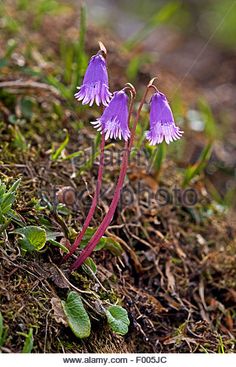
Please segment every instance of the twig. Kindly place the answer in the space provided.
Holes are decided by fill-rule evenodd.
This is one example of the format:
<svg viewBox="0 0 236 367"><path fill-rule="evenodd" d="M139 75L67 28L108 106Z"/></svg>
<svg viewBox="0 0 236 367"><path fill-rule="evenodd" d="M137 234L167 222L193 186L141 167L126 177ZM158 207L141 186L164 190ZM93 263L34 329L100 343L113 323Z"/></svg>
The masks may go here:
<svg viewBox="0 0 236 367"><path fill-rule="evenodd" d="M50 85L44 83L32 81L14 80L12 81L6 81L0 82L0 88L19 89L30 89L41 90L52 93L54 95L57 97L61 97L61 96L58 90L54 87Z"/></svg>
<svg viewBox="0 0 236 367"><path fill-rule="evenodd" d="M99 298L97 294L94 292L90 290L91 291L88 291L82 290L73 285L66 277L59 267L50 260L50 261L60 274L66 282L69 285L75 290L79 293L89 294L93 295L97 298Z"/></svg>
<svg viewBox="0 0 236 367"><path fill-rule="evenodd" d="M138 257L135 252L124 240L117 236L107 230L106 229L106 234L112 238L116 241L119 242L122 246L123 247L129 252L130 256L134 263L135 268L137 272L143 272L143 268L140 262Z"/></svg>

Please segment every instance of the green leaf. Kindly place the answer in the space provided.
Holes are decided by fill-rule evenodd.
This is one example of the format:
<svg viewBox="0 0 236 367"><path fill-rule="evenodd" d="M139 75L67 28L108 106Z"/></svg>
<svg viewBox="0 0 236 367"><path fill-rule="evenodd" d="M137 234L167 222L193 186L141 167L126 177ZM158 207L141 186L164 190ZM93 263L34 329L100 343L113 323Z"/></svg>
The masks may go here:
<svg viewBox="0 0 236 367"><path fill-rule="evenodd" d="M70 214L71 212L69 208L68 207L67 208L65 204L61 203L59 203L56 208L57 213L62 215L66 215L65 216Z"/></svg>
<svg viewBox="0 0 236 367"><path fill-rule="evenodd" d="M146 54L142 52L142 53L137 55L137 56L132 57L127 67L126 74L128 78L131 82L135 82L136 79L140 69L142 68L142 66L146 64L151 62L151 58L149 54L146 53Z"/></svg>
<svg viewBox="0 0 236 367"><path fill-rule="evenodd" d="M95 275L97 271L97 267L96 265L91 257L88 257L85 261L83 265L82 266L85 271L86 272L92 273L90 272L92 271Z"/></svg>
<svg viewBox="0 0 236 367"><path fill-rule="evenodd" d="M116 256L120 256L123 252L123 250L120 244L113 239L114 238L108 237L104 237L105 245L104 244L104 249L109 250L112 254Z"/></svg>
<svg viewBox="0 0 236 367"><path fill-rule="evenodd" d="M35 250L37 251L41 250L44 246L46 242L46 232L43 228L35 226L29 226L27 227L21 228L14 231L14 233L20 234L22 237L19 242L23 249L30 252Z"/></svg>
<svg viewBox="0 0 236 367"><path fill-rule="evenodd" d="M47 82L55 87L65 99L70 98L70 90L61 82L55 77L51 74L47 76L46 80Z"/></svg>
<svg viewBox="0 0 236 367"><path fill-rule="evenodd" d="M13 203L15 199L14 194L9 192L5 194L4 193L3 199L1 203L1 212L3 215L8 213L11 208Z"/></svg>
<svg viewBox="0 0 236 367"><path fill-rule="evenodd" d="M66 253L70 252L69 251L69 249L65 246L59 242L55 240L51 239L48 239L47 237L47 241L49 242L54 246L59 248Z"/></svg>
<svg viewBox="0 0 236 367"><path fill-rule="evenodd" d="M176 13L181 5L182 4L178 1L174 0L167 3L155 14L154 14L150 20L150 25L154 27L164 23L168 22L171 17Z"/></svg>
<svg viewBox="0 0 236 367"><path fill-rule="evenodd" d="M209 142L205 147L201 153L201 154L197 162L193 165L192 165L185 170L184 175L183 183L183 187L186 187L191 180L198 175L203 171L206 165L210 158L213 144L211 143L213 142Z"/></svg>
<svg viewBox="0 0 236 367"><path fill-rule="evenodd" d="M148 172L150 172L154 167L156 174L159 174L166 155L166 146L165 141L158 146L159 147L148 146L148 150L149 150L151 154L150 161L150 165L148 169Z"/></svg>
<svg viewBox="0 0 236 367"><path fill-rule="evenodd" d="M110 306L106 311L107 320L109 325L113 331L117 334L124 335L128 332L128 327L130 323L130 321L128 317L128 314L126 310L120 306L114 305L115 306Z"/></svg>
<svg viewBox="0 0 236 367"><path fill-rule="evenodd" d="M6 189L6 185L1 182L1 179L0 182L0 216L9 216L12 212L11 208L13 204L15 199L16 191L20 183L20 179L19 179L9 188L8 192Z"/></svg>
<svg viewBox="0 0 236 367"><path fill-rule="evenodd" d="M66 316L68 320L68 323L71 329L76 336L81 339L89 336L91 331L91 326L90 319L83 305L81 297L75 292L73 291L69 293L66 301L62 301L62 306Z"/></svg>
<svg viewBox="0 0 236 367"><path fill-rule="evenodd" d="M123 250L120 244L110 237L105 237L103 236L98 243L95 248L94 251L99 251L102 249L109 250L112 254L116 256L120 256L122 254ZM80 245L81 248L85 248L88 243L96 231L96 229L94 228L89 227L86 231Z"/></svg>
<svg viewBox="0 0 236 367"><path fill-rule="evenodd" d="M1 201L4 194L6 191L6 185L3 183L2 182L0 179L0 199Z"/></svg>
<svg viewBox="0 0 236 367"><path fill-rule="evenodd" d="M202 119L204 121L205 125L205 132L207 137L212 140L216 138L217 134L217 130L215 121L210 105L202 98L201 98L198 103L198 104Z"/></svg>
<svg viewBox="0 0 236 367"><path fill-rule="evenodd" d="M31 353L33 346L34 339L33 336L33 330L34 329L30 328L29 332L26 337L23 348L22 353Z"/></svg>
<svg viewBox="0 0 236 367"><path fill-rule="evenodd" d="M13 138L12 143L14 147L22 151L26 151L28 146L26 140L19 127L20 126L12 126L11 129L12 134Z"/></svg>
<svg viewBox="0 0 236 367"><path fill-rule="evenodd" d="M17 179L9 189L8 192L10 192L15 194L20 184L21 180L22 179L18 179L18 181Z"/></svg>
<svg viewBox="0 0 236 367"><path fill-rule="evenodd" d="M3 346L7 337L8 331L8 326L5 326L4 328L3 321L3 317L0 311L0 347Z"/></svg>
<svg viewBox="0 0 236 367"><path fill-rule="evenodd" d="M79 34L79 38L78 42L75 46L75 56L76 58L75 63L76 61L75 75L73 87L73 94L77 85L79 85L83 74L85 70L87 62L87 57L85 51L85 45L86 25L86 7L83 3L80 7L80 21Z"/></svg>
<svg viewBox="0 0 236 367"><path fill-rule="evenodd" d="M63 160L67 160L71 159L76 158L84 154L84 151L78 151L76 152L75 152L66 156L67 157L63 157Z"/></svg>
<svg viewBox="0 0 236 367"><path fill-rule="evenodd" d="M51 155L51 159L53 160L57 160L60 156L63 150L65 149L69 142L69 135L67 130L65 128L64 130L66 133L66 137L65 139L56 151L57 152L55 152Z"/></svg>

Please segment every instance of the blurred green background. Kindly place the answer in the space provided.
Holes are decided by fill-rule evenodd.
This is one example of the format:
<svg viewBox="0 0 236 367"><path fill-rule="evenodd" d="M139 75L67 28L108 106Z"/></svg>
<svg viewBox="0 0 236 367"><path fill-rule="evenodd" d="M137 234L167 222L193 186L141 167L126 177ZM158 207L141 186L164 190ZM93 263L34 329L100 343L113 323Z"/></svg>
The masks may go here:
<svg viewBox="0 0 236 367"><path fill-rule="evenodd" d="M168 147L175 158L180 157L179 150L188 162L194 164L185 175L186 180L194 166L199 164L203 168L201 162L206 163L205 172L209 191L219 203L224 204L235 205L236 150L236 124L235 120L236 70L236 1L230 0L209 0L205 1L191 0L187 1L175 0L166 1L156 0L143 1L139 0L128 2L124 0L114 1L98 0L100 1L86 0L87 8L90 21L117 35L121 38L125 46L133 55L127 71L128 78L134 83L140 68L150 72L151 76L158 75L160 86L166 92L174 110L176 119L179 124L185 122L186 138L188 142L182 142L175 147Z"/></svg>
<svg viewBox="0 0 236 367"><path fill-rule="evenodd" d="M169 147L167 155L183 169L184 183L187 184L204 171L209 191L222 206L234 203L236 167L236 123L235 119L236 71L236 1L230 0L186 1L176 0L164 1L158 0L134 1L118 0L87 0L81 1L69 0L7 0L0 2L0 30L1 34L0 47L0 80L13 80L17 78L30 78L50 84L57 89L66 100L68 105L80 115L83 109L75 103L73 95L82 78L89 58L96 48L98 37L104 41L109 52L108 64L111 71L111 89L120 87L127 81L134 83L140 95L150 77L157 75L160 89L167 95L172 106L177 124L185 129L185 138ZM20 101L26 121L32 119L34 107L38 102L30 98L24 98ZM16 136L21 147L26 146L24 134L21 134L21 126L13 110L7 120L17 129ZM5 92L1 96L7 108L12 109L13 96L9 97ZM145 123L139 130L140 137L136 146L140 148L145 141L141 137L148 121L144 116ZM55 105L54 118L60 118L63 114L62 105ZM161 167L161 161L156 161L157 167ZM80 120L76 126L83 126ZM162 152L159 157L163 158L165 154Z"/></svg>
<svg viewBox="0 0 236 367"><path fill-rule="evenodd" d="M224 48L236 49L236 5L234 0L208 0L204 1L192 0L185 1L175 0L163 1L165 0L148 0L144 1L140 0L131 1L121 0L87 0L88 10L91 19L101 25L111 28L120 35L125 38L130 38L137 32L149 26L153 28L161 23L167 24L173 27L177 30L189 35L197 35L208 41L210 37L210 42L217 44Z"/></svg>

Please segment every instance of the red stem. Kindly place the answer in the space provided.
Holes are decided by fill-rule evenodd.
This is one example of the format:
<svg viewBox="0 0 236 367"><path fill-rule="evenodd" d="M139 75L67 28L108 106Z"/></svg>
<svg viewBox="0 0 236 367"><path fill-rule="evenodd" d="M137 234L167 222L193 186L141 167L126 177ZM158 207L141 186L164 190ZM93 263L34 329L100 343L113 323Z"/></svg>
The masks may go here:
<svg viewBox="0 0 236 367"><path fill-rule="evenodd" d="M87 257L89 257L92 252L101 238L104 234L112 219L119 201L120 195L123 185L126 173L128 166L128 160L129 156L133 143L136 129L138 121L140 116L141 110L146 98L149 86L148 86L141 100L135 121L131 131L131 136L130 141L125 143L125 148L121 166L120 173L114 195L110 206L108 211L101 224L87 245L82 251L80 255L76 261L72 265L70 270L72 271L77 269L85 261ZM134 97L132 97L130 108L129 119L130 120L131 115L133 107Z"/></svg>
<svg viewBox="0 0 236 367"><path fill-rule="evenodd" d="M121 188L122 190L124 180L128 165L128 156L127 152L128 152L127 146L128 148L128 143L126 143L125 147L124 156L123 154L121 169L118 181L112 201L108 211L101 224L91 239L86 247L82 251L79 257L74 263L71 268L71 272L72 271L78 268L86 259L92 252L101 238L104 234L112 219L118 203L120 196Z"/></svg>
<svg viewBox="0 0 236 367"><path fill-rule="evenodd" d="M81 231L77 237L76 238L71 248L70 249L69 253L66 254L63 259L63 262L67 260L76 250L80 244L81 241L89 225L95 211L99 197L101 188L103 171L104 163L104 157L105 139L105 135L103 132L102 135L100 147L101 152L100 155L100 160L99 164L98 175L95 193L93 198L92 203L85 221Z"/></svg>

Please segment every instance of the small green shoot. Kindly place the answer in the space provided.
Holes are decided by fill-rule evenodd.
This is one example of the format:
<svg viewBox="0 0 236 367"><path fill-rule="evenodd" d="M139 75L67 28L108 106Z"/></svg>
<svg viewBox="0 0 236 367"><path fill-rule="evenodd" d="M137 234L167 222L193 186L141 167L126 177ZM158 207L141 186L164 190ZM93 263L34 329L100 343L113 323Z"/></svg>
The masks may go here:
<svg viewBox="0 0 236 367"><path fill-rule="evenodd" d="M87 57L85 51L85 45L86 25L86 7L83 3L80 8L80 22L79 37L79 41L77 45L75 47L75 57L76 67L74 73L75 77L74 79L74 83L72 92L73 94L76 88L80 83L80 82L85 70L87 62Z"/></svg>
<svg viewBox="0 0 236 367"><path fill-rule="evenodd" d="M57 160L61 155L64 149L65 149L69 142L69 135L67 130L65 128L64 130L66 134L66 136L64 140L59 147L53 154L52 152L51 159L52 160Z"/></svg>
<svg viewBox="0 0 236 367"><path fill-rule="evenodd" d="M51 243L54 247L58 247L59 248L66 253L70 252L69 251L69 249L59 242L55 240L51 239L47 239L47 242Z"/></svg>
<svg viewBox="0 0 236 367"><path fill-rule="evenodd" d="M148 120L146 115L144 113L143 119L143 123L138 125L137 126L136 130L137 134L136 132L137 139L136 137L135 145L131 152L131 159L134 159L138 154L141 150L143 144L145 144L146 140L145 135L145 131L148 130Z"/></svg>
<svg viewBox="0 0 236 367"><path fill-rule="evenodd" d="M218 353L224 354L225 352L225 348L224 343L221 335L219 338L219 340Z"/></svg>
<svg viewBox="0 0 236 367"><path fill-rule="evenodd" d="M136 79L139 71L143 65L150 62L150 56L147 54L141 54L133 57L132 58L129 63L126 72L127 78L132 82L134 82Z"/></svg>
<svg viewBox="0 0 236 367"><path fill-rule="evenodd" d="M17 190L19 186L21 180L19 179L8 189L8 191L6 186L0 179L0 233L4 231L11 221L11 220L15 215L15 213L12 208L13 205L15 200Z"/></svg>
<svg viewBox="0 0 236 367"><path fill-rule="evenodd" d="M61 96L65 98L66 99L70 99L71 95L71 93L67 86L66 86L59 80L54 76L53 75L49 75L45 78L45 82L49 83L50 84L56 88L60 92Z"/></svg>
<svg viewBox="0 0 236 367"><path fill-rule="evenodd" d="M24 152L25 151L28 149L28 145L24 136L21 131L19 126L15 125L16 126L10 126L11 131L13 139L12 141L12 145L17 149Z"/></svg>
<svg viewBox="0 0 236 367"><path fill-rule="evenodd" d="M83 270L87 273L91 274L91 272L94 274L96 274L97 270L97 266L96 265L91 257L88 257L85 261L83 265L82 266Z"/></svg>
<svg viewBox="0 0 236 367"><path fill-rule="evenodd" d="M148 170L149 172L154 168L156 175L159 175L164 161L166 156L166 143L164 142L157 146L159 147L148 146L148 148L151 152L151 156L149 169Z"/></svg>
<svg viewBox="0 0 236 367"><path fill-rule="evenodd" d="M182 185L185 187L197 176L202 173L208 162L210 158L212 149L212 142L209 142L205 147L202 152L197 162L194 164L188 167L187 168L184 173L184 177Z"/></svg>
<svg viewBox="0 0 236 367"><path fill-rule="evenodd" d="M84 155L84 151L78 151L73 153L72 153L64 157L63 156L63 161L66 160L70 160Z"/></svg>
<svg viewBox="0 0 236 367"><path fill-rule="evenodd" d="M0 312L0 346L1 348L4 344L7 336L8 328L6 327L4 327L3 321L3 317L1 311Z"/></svg>
<svg viewBox="0 0 236 367"><path fill-rule="evenodd" d="M22 351L22 353L31 353L33 348L33 344L34 340L33 335L33 330L34 329L30 328L28 334L27 333L26 337Z"/></svg>
<svg viewBox="0 0 236 367"><path fill-rule="evenodd" d="M87 63L87 56L85 50L86 21L86 9L85 5L81 5L80 10L80 23L78 40L71 42L67 39L62 38L60 44L60 57L62 61L63 65L63 81L59 81L56 77L52 76L47 78L48 82L56 87L60 92L63 97L69 100L72 99L77 87L80 83L86 67Z"/></svg>
<svg viewBox="0 0 236 367"><path fill-rule="evenodd" d="M201 98L198 103L199 111L203 120L205 125L205 130L204 128L207 137L212 140L216 138L217 134L217 132L215 120L211 109L208 103L202 98Z"/></svg>

